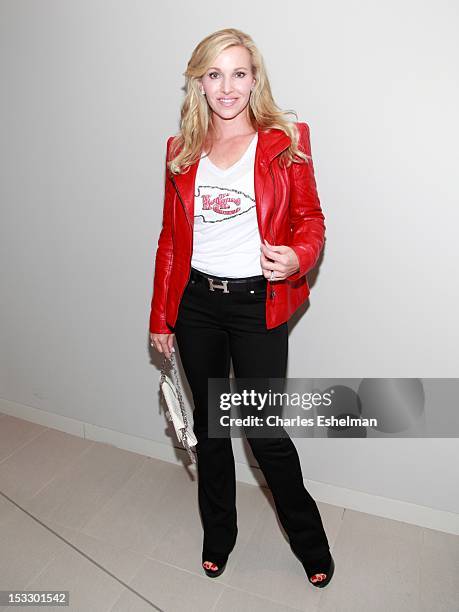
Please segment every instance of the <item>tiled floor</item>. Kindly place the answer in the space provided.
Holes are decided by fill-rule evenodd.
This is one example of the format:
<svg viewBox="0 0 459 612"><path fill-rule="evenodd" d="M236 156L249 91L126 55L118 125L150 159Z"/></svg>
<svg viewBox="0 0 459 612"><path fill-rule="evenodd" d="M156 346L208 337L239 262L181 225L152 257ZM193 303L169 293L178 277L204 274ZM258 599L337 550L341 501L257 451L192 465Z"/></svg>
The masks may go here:
<svg viewBox="0 0 459 612"><path fill-rule="evenodd" d="M459 612L459 537L325 504L318 502L336 563L336 574L328 587L320 591L307 583L303 568L291 551L278 522L269 490L238 482L237 493L239 536L225 573L217 579L207 579L200 566L202 532L197 503L197 486L192 473L182 467L69 435L0 413L0 520L0 590L70 590L70 611L120 612L156 610L187 612L258 612L308 611L329 612Z"/></svg>

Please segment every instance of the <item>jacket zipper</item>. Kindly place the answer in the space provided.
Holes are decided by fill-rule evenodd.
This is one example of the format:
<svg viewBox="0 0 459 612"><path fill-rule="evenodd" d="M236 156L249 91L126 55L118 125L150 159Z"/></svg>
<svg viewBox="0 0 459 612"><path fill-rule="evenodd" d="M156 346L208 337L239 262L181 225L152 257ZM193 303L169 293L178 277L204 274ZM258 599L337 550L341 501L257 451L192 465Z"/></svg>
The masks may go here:
<svg viewBox="0 0 459 612"><path fill-rule="evenodd" d="M179 305L182 298L191 276L191 263L193 248L194 237L193 232L193 226L190 219L187 208L185 206L180 193L177 187L174 177L172 175L171 179L174 185L175 189L183 208L191 229L191 239L190 252L189 267L189 271L188 278L182 290L179 302Z"/></svg>
<svg viewBox="0 0 459 612"><path fill-rule="evenodd" d="M273 183L274 195L274 205L275 207L276 197L276 193L275 182L271 164L272 164L272 160L269 165L269 169L272 179ZM268 278L269 291L269 295L271 299L274 299L276 293L272 285L272 280L271 282ZM270 221L270 234L272 242L271 244L274 246L274 242L273 221L273 216L272 214Z"/></svg>

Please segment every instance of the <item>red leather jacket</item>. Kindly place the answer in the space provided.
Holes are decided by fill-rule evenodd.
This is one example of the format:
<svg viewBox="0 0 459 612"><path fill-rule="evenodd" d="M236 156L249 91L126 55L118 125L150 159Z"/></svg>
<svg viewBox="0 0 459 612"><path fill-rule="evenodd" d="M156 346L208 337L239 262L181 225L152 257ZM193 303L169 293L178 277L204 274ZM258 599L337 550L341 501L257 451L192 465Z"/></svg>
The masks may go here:
<svg viewBox="0 0 459 612"><path fill-rule="evenodd" d="M275 327L289 319L292 314L308 297L309 289L306 274L315 265L324 243L325 225L316 186L312 161L291 164L289 168L282 168L275 158L290 145L290 138L281 130L272 128L268 130L258 130L258 139L255 158L254 179L256 210L261 242L266 238L272 245L288 245L297 253L300 269L285 280L269 281L266 302L266 324L268 329ZM179 305L190 275L193 240L194 198L195 179L199 160L184 174L172 175L166 167L166 174L162 229L159 237L156 255L149 328L151 333L172 333L176 322ZM308 124L299 122L299 146L306 154L311 155ZM167 161L172 138L167 141Z"/></svg>

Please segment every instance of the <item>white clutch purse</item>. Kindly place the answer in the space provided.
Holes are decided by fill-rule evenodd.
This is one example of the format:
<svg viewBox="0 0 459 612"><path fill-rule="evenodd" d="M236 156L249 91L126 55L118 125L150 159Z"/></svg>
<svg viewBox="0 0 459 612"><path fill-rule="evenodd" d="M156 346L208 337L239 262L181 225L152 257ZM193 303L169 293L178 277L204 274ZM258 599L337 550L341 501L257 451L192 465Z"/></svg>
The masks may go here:
<svg viewBox="0 0 459 612"><path fill-rule="evenodd" d="M188 421L187 415L183 400L177 373L174 352L172 352L170 360L165 356L162 364L160 380L160 388L167 408L165 412L167 419L172 422L178 439L186 450L193 464L197 462L194 454L190 447L196 446L197 440ZM173 378L166 373L166 365L169 360L173 374Z"/></svg>

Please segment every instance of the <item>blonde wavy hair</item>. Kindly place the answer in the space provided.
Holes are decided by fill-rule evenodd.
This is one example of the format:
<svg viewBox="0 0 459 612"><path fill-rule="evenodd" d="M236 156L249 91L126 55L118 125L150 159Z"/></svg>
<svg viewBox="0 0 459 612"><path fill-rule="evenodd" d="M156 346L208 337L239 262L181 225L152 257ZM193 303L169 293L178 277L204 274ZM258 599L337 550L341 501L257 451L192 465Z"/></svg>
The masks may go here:
<svg viewBox="0 0 459 612"><path fill-rule="evenodd" d="M252 73L256 81L249 100L249 118L254 130L276 128L282 130L291 138L291 145L279 157L279 162L287 168L293 163L309 162L308 157L298 146L299 134L295 123L288 121L287 116L293 114L297 118L295 111L283 111L276 104L273 98L269 81L262 56L251 37L238 29L227 28L215 32L204 38L195 48L183 74L186 78L185 97L181 109L180 130L171 143L170 156L167 166L172 174L182 174L200 158L209 128L212 124L212 112L205 97L201 94L200 81L217 56L222 52L232 46L243 46L250 52Z"/></svg>

